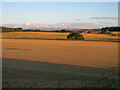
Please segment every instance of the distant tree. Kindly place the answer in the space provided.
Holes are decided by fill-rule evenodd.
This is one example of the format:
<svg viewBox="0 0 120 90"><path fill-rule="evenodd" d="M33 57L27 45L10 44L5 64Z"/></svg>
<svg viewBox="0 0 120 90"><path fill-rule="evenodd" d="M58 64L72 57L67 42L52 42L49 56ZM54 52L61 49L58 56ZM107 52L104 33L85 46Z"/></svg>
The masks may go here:
<svg viewBox="0 0 120 90"><path fill-rule="evenodd" d="M72 32L69 30L64 29L59 32L65 33L68 32Z"/></svg>
<svg viewBox="0 0 120 90"><path fill-rule="evenodd" d="M107 30L112 31L120 31L120 27L109 27L109 29Z"/></svg>
<svg viewBox="0 0 120 90"><path fill-rule="evenodd" d="M101 29L101 33L107 33L107 31L120 31L120 27L105 27Z"/></svg>
<svg viewBox="0 0 120 90"><path fill-rule="evenodd" d="M70 33L67 37L68 40L84 40L84 37L79 33L71 32L73 33Z"/></svg>
<svg viewBox="0 0 120 90"><path fill-rule="evenodd" d="M14 28L2 27L2 32L13 32L14 30Z"/></svg>
<svg viewBox="0 0 120 90"><path fill-rule="evenodd" d="M63 33L67 31L64 29L60 31Z"/></svg>
<svg viewBox="0 0 120 90"><path fill-rule="evenodd" d="M101 29L101 33L106 33L106 31L110 28L106 27Z"/></svg>
<svg viewBox="0 0 120 90"><path fill-rule="evenodd" d="M14 28L14 32L20 32L24 30L21 28Z"/></svg>

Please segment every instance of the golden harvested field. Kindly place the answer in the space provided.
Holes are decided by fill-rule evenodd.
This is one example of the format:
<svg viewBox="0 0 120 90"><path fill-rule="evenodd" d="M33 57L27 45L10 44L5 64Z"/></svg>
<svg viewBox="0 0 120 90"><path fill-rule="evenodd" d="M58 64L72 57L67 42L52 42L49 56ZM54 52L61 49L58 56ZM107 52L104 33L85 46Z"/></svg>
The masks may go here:
<svg viewBox="0 0 120 90"><path fill-rule="evenodd" d="M11 32L7 33L2 33L2 38L11 38L9 39L13 38L11 39L16 38L17 38L20 39L18 38L23 39L42 39L40 38L47 39L66 39L66 38L69 33L60 33L46 32Z"/></svg>
<svg viewBox="0 0 120 90"><path fill-rule="evenodd" d="M112 34L116 34L120 35L120 32L111 32Z"/></svg>
<svg viewBox="0 0 120 90"><path fill-rule="evenodd" d="M48 39L59 40L63 39L64 40L65 39L66 41L67 37L67 35L70 33L63 33L49 32L6 32L8 33L3 33L1 34L1 38L6 39ZM111 36L106 34L87 34L81 33L85 39L86 40L91 40L106 41L116 41L120 37L115 36Z"/></svg>
<svg viewBox="0 0 120 90"><path fill-rule="evenodd" d="M64 64L77 65L83 66L98 67L117 67L118 63L118 43L116 42L102 42L84 41L76 41L58 40L40 40L22 39L3 39L2 41L3 45L2 50L3 56L2 58L20 59L22 60L48 62Z"/></svg>

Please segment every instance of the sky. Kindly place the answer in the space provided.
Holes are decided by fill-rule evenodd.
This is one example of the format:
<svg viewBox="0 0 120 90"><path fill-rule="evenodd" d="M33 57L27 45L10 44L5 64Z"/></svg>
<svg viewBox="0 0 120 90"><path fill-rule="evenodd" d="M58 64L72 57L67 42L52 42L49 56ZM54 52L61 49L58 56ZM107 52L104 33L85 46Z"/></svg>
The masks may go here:
<svg viewBox="0 0 120 90"><path fill-rule="evenodd" d="M87 29L100 28L108 26L117 26L118 24L118 3L116 2L3 2L2 5L2 24L3 26L16 27L28 28L37 29L70 29L74 28L79 29Z"/></svg>

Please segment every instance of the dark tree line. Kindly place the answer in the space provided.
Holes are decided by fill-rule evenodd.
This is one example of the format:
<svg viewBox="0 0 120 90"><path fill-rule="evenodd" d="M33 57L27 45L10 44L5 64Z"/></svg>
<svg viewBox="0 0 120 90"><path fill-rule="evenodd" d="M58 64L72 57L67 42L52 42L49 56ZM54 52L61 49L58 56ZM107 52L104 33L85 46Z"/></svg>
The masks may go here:
<svg viewBox="0 0 120 90"><path fill-rule="evenodd" d="M44 30L35 30L25 29L27 30L23 30L23 32L44 32Z"/></svg>
<svg viewBox="0 0 120 90"><path fill-rule="evenodd" d="M27 32L60 32L61 33L72 32L72 30L68 30L64 29L60 30L49 30L51 31L43 30L39 30L35 29L37 30L27 29L23 30L22 28L14 28L2 27L2 32L22 32L20 31ZM101 29L101 33L104 33L112 31L120 31L120 27L105 27ZM81 30L81 32L82 32L82 31Z"/></svg>
<svg viewBox="0 0 120 90"><path fill-rule="evenodd" d="M60 30L49 30L51 31L43 30L35 30L25 29L27 30L23 30L23 32L62 32L60 33L72 32L69 30L64 30L66 29Z"/></svg>
<svg viewBox="0 0 120 90"><path fill-rule="evenodd" d="M106 33L108 31L120 31L120 27L105 27L101 29L102 33Z"/></svg>
<svg viewBox="0 0 120 90"><path fill-rule="evenodd" d="M69 30L64 29L60 30L48 30L50 31L46 30L42 30L36 29L35 30L29 29L15 28L4 27L0 27L2 28L2 32L22 32L20 31L25 32L62 32L60 33L72 32Z"/></svg>
<svg viewBox="0 0 120 90"><path fill-rule="evenodd" d="M21 28L14 28L2 27L2 32L20 32L24 30Z"/></svg>

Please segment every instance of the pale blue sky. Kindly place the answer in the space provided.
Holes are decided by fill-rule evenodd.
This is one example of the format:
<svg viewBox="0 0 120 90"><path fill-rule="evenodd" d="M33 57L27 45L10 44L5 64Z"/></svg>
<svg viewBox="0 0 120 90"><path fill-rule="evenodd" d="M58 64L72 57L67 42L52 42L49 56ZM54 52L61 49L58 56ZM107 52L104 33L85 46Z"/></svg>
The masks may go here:
<svg viewBox="0 0 120 90"><path fill-rule="evenodd" d="M10 24L15 26L19 25L25 26L44 27L48 27L52 28L63 27L63 29L66 25L66 28L98 28L105 26L115 26L119 23L117 21L118 13L118 3L116 2L4 2L2 8L3 6L3 13L2 11L3 19L3 24Z"/></svg>

